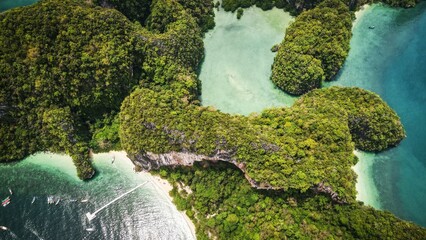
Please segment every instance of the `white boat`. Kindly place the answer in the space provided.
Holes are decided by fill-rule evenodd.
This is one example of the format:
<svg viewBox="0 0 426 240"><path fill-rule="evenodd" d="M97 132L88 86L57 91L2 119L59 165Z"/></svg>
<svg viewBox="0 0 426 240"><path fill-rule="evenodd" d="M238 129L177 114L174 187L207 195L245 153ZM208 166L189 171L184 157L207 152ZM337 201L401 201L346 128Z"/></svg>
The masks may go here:
<svg viewBox="0 0 426 240"><path fill-rule="evenodd" d="M84 203L90 201L87 199L82 199L81 202Z"/></svg>
<svg viewBox="0 0 426 240"><path fill-rule="evenodd" d="M55 204L56 205L58 205L61 199L60 198L58 199L57 200Z"/></svg>
<svg viewBox="0 0 426 240"><path fill-rule="evenodd" d="M36 199L36 197L33 197L32 201L31 202L32 205L35 201Z"/></svg>
<svg viewBox="0 0 426 240"><path fill-rule="evenodd" d="M87 231L91 232L95 230L94 228L86 228L86 232Z"/></svg>
<svg viewBox="0 0 426 240"><path fill-rule="evenodd" d="M10 194L13 195L13 193L11 189L12 188L8 188Z"/></svg>
<svg viewBox="0 0 426 240"><path fill-rule="evenodd" d="M8 230L8 228L4 226L0 226L1 231L2 230L6 230L4 231Z"/></svg>
<svg viewBox="0 0 426 240"><path fill-rule="evenodd" d="M74 199L70 199L69 202L76 202L78 200Z"/></svg>

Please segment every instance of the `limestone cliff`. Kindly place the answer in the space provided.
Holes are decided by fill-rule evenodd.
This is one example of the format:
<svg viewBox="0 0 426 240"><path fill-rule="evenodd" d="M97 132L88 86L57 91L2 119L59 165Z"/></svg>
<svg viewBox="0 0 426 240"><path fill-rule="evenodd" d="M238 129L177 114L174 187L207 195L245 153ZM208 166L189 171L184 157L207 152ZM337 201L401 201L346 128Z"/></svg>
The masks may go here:
<svg viewBox="0 0 426 240"><path fill-rule="evenodd" d="M222 161L231 163L238 167L243 172L246 179L248 180L252 187L259 189L274 190L278 190L281 188L274 187L267 183L260 183L249 177L246 173L245 163L238 163L232 158L230 153L222 150L223 151L217 151L214 155L210 156L202 155L186 152L172 152L159 154L148 152L129 156L135 165L140 167L144 170L149 171L153 169L158 169L163 166L192 166L195 162L208 161ZM321 182L310 189L316 193L323 193L330 196L331 199L337 203L341 204L346 203L330 186L328 186Z"/></svg>

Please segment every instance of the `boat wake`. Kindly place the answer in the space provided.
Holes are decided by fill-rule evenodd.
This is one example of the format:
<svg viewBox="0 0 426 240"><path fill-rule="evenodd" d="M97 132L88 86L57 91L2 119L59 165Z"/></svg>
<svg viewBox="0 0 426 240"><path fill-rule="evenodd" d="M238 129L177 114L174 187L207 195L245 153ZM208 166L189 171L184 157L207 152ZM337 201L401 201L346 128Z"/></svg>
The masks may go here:
<svg viewBox="0 0 426 240"><path fill-rule="evenodd" d="M30 226L29 226L28 222L26 222L24 227L27 229L34 235L39 239L37 240L44 240L39 234L39 233Z"/></svg>
<svg viewBox="0 0 426 240"><path fill-rule="evenodd" d="M8 231L10 235L11 235L13 239L17 239L18 238L16 234L15 234L8 228L4 226L0 226L0 230L4 231Z"/></svg>

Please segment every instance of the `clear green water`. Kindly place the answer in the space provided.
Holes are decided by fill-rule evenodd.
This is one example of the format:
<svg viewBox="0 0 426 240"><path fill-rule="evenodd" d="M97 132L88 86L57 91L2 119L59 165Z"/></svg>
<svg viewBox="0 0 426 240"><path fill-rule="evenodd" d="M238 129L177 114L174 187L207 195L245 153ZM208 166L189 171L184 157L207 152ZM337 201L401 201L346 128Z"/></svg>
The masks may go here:
<svg viewBox="0 0 426 240"><path fill-rule="evenodd" d="M206 106L213 106L222 111L229 113L248 114L252 112L259 112L267 107L282 106L290 106L294 102L294 98L277 89L270 80L271 68L275 54L270 51L272 46L282 41L285 29L293 19L288 13L278 9L274 9L270 11L263 11L258 8L253 7L245 10L242 19L236 20L236 14L223 11L216 12L216 27L207 33L204 40L205 48L205 58L199 76L202 82L202 104Z"/></svg>
<svg viewBox="0 0 426 240"><path fill-rule="evenodd" d="M13 8L17 7L30 5L38 1L39 0L0 0L0 12Z"/></svg>
<svg viewBox="0 0 426 240"><path fill-rule="evenodd" d="M78 180L70 157L53 154L40 153L17 163L0 165L0 196L3 200L9 194L7 187L11 188L13 192L11 203L6 207L0 207L0 225L7 226L12 231L0 231L0 239L109 239L193 239L191 232L183 217L170 202L165 194L152 183L146 185L116 202L97 214L96 218L89 223L86 219L85 214L94 211L126 191L146 181L152 181L148 174L137 174L133 172L133 166L130 161L117 155L115 162L111 164L112 154L97 154L94 158L94 163L99 173L95 179L85 182ZM62 198L58 205L47 204L47 198L50 194ZM90 201L86 203L79 202L86 197ZM85 230L90 227L94 228L93 233ZM36 197L35 203L31 204L33 197ZM75 198L78 202L70 202Z"/></svg>
<svg viewBox="0 0 426 240"><path fill-rule="evenodd" d="M379 154L366 154L374 162L369 170L372 174L375 186L377 187L381 208L391 211L401 218L413 221L426 227L426 211L424 207L426 200L426 72L426 2L422 1L415 9L394 9L380 5L375 5L368 9L353 30L353 37L351 41L351 51L343 69L337 80L330 85L351 86L358 86L376 92L399 114L407 132L407 137L398 147ZM374 30L368 28L374 25Z"/></svg>

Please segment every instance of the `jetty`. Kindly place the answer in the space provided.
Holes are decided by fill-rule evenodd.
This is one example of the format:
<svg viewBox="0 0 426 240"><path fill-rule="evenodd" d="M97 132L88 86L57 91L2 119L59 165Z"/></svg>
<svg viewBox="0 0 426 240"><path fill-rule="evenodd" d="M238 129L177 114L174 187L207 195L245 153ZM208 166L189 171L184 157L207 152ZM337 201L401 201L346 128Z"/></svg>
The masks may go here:
<svg viewBox="0 0 426 240"><path fill-rule="evenodd" d="M139 188L147 184L150 181L147 181L135 187L123 194L114 199L97 210L92 213L88 212L87 214L86 212L86 216L90 222L92 220L96 217L97 212L98 213L115 202L127 195Z"/></svg>

